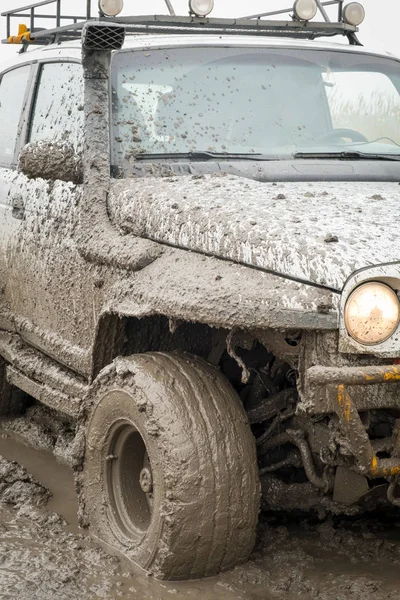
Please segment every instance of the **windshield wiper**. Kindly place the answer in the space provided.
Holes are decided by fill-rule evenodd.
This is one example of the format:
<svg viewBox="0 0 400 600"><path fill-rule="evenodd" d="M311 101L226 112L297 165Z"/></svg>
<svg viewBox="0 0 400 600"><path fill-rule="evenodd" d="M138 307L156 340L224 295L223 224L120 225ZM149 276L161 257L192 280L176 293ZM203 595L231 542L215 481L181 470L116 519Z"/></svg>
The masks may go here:
<svg viewBox="0 0 400 600"><path fill-rule="evenodd" d="M339 152L299 152L293 155L295 159L334 159L357 160L361 160L400 161L400 155L367 153L356 151L343 151Z"/></svg>
<svg viewBox="0 0 400 600"><path fill-rule="evenodd" d="M162 153L150 154L144 153L136 154L134 158L138 161L143 160L151 160L174 159L178 160L182 159L203 160L248 160L265 161L276 160L276 157L269 157L262 154L252 153L220 153L208 151L193 151L195 152L179 153Z"/></svg>

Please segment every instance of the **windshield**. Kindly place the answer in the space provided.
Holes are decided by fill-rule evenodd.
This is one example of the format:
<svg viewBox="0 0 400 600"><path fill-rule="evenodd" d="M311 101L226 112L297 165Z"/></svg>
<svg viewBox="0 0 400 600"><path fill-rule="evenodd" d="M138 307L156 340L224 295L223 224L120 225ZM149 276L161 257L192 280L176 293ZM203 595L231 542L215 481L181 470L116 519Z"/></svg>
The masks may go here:
<svg viewBox="0 0 400 600"><path fill-rule="evenodd" d="M225 154L256 154L268 157L291 157L300 152L321 153L360 152L374 154L400 154L400 62L353 52L297 49L257 48L184 47L168 49L150 49L120 52L114 56L112 78L112 164L124 167L141 155L184 154L202 152Z"/></svg>

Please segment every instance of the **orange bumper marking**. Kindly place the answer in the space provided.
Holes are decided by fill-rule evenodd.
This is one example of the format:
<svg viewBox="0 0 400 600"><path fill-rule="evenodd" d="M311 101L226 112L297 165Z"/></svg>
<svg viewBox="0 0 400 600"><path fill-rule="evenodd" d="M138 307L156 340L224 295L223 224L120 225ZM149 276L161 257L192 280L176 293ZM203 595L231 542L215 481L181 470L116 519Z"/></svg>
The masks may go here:
<svg viewBox="0 0 400 600"><path fill-rule="evenodd" d="M373 477L380 477L385 478L396 477L400 475L400 465L389 468L379 469L379 461L377 457L378 456L374 456L371 462L370 472Z"/></svg>
<svg viewBox="0 0 400 600"><path fill-rule="evenodd" d="M345 418L347 422L350 422L352 405L350 397L348 393L346 393L345 386L342 384L338 386L338 403L343 412Z"/></svg>

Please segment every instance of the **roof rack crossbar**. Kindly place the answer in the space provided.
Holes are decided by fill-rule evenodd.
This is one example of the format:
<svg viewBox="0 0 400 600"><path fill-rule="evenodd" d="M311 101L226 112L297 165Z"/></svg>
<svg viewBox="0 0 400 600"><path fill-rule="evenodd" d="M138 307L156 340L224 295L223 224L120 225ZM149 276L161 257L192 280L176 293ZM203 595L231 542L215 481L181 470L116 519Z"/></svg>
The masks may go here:
<svg viewBox="0 0 400 600"><path fill-rule="evenodd" d="M87 23L86 22L81 22L63 26L51 29L45 29L35 32L34 40L47 40L59 35L59 39L61 39L64 37L80 39L84 24Z"/></svg>
<svg viewBox="0 0 400 600"><path fill-rule="evenodd" d="M58 2L61 0L40 0L42 1L36 3L17 8L18 9L10 9L1 14L1 16L11 15L22 11L33 9L43 6L51 4L55 4L53 3Z"/></svg>
<svg viewBox="0 0 400 600"><path fill-rule="evenodd" d="M86 16L68 15L60 15L60 20L77 20L86 21ZM41 14L37 16L36 17L36 18L45 19L55 19L55 15L45 14ZM14 15L10 15L11 18L16 17L31 18L31 13L20 13L22 14Z"/></svg>
<svg viewBox="0 0 400 600"><path fill-rule="evenodd" d="M7 38L11 37L11 18L30 18L30 31L35 32L35 23L36 19L51 19L56 21L56 27L60 27L63 20L71 20L76 24L78 20L91 20L91 0L86 0L86 15L81 17L76 15L64 15L61 11L61 0L41 0L41 1L15 9L11 9L1 13L1 16L6 17L6 24ZM55 14L51 15L47 14L37 13L36 9L50 5L55 5Z"/></svg>

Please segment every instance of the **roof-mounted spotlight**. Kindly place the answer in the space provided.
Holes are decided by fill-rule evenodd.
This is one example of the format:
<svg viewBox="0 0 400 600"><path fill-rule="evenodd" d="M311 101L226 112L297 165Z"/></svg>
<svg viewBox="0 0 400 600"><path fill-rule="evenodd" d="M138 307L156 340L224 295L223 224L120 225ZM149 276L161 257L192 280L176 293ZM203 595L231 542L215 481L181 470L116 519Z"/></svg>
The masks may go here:
<svg viewBox="0 0 400 600"><path fill-rule="evenodd" d="M122 12L123 8L123 0L99 0L99 9L102 16L111 17L115 17Z"/></svg>
<svg viewBox="0 0 400 600"><path fill-rule="evenodd" d="M365 17L365 9L360 3L356 2L352 2L344 7L343 12L343 19L345 23L355 26L359 26L364 21Z"/></svg>
<svg viewBox="0 0 400 600"><path fill-rule="evenodd" d="M318 10L318 6L316 0L296 0L293 7L294 15L297 20L304 21L308 21L312 19L316 16Z"/></svg>
<svg viewBox="0 0 400 600"><path fill-rule="evenodd" d="M211 13L214 8L214 0L189 0L189 9L191 14L200 17L205 17Z"/></svg>

